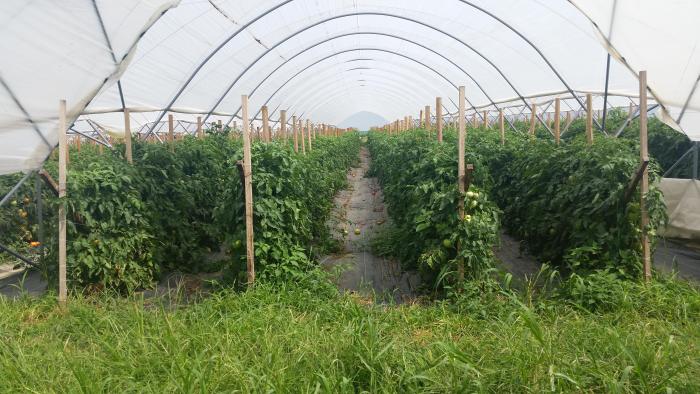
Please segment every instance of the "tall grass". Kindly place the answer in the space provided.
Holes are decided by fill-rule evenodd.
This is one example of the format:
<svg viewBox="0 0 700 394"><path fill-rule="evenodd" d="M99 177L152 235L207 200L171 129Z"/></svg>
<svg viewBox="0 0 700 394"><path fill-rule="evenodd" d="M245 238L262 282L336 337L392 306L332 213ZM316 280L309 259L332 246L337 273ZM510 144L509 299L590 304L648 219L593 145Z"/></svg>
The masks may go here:
<svg viewBox="0 0 700 394"><path fill-rule="evenodd" d="M521 295L476 283L460 299L419 305L390 306L369 303L349 295L319 293L292 285L274 288L263 285L244 293L221 292L192 305L174 308L157 300L105 298L74 298L65 310L58 307L51 298L0 301L0 391L5 392L391 392L532 392L555 391L614 392L700 392L700 294L690 285L665 279L649 285L631 283L608 296L623 300L603 309L581 308L580 300L564 295Z"/></svg>

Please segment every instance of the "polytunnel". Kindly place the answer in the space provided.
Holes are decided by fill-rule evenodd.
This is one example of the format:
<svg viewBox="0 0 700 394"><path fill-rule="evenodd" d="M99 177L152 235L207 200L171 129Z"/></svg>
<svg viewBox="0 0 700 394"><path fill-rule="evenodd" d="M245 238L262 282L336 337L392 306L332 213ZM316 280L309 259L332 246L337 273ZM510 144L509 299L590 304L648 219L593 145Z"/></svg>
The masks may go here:
<svg viewBox="0 0 700 394"><path fill-rule="evenodd" d="M690 1L665 2L621 0L573 1L483 1L475 0L401 1L223 1L215 0L73 1L59 3L8 1L0 5L0 47L6 55L0 61L1 132L0 173L37 170L57 142L58 100L66 99L71 132L87 133L105 125L115 129L124 128L120 111L129 108L140 135L158 132L167 113L176 113L184 131L198 114L207 122L240 120L240 95L250 95L251 108L269 107L275 120L280 110L324 124L336 124L357 111L371 110L389 119L399 119L444 95L444 114L456 114L457 85L465 85L469 113L505 109L507 117L530 113L530 103L540 102L539 111L551 111L552 98L562 98L564 111L584 111L586 93L594 94L594 109L610 106L626 107L639 96L636 73L646 69L657 117L694 140L700 139L700 100L695 93L700 74L700 60L695 50L698 29L695 19L700 12L700 4ZM599 131L603 123L598 114L594 120Z"/></svg>

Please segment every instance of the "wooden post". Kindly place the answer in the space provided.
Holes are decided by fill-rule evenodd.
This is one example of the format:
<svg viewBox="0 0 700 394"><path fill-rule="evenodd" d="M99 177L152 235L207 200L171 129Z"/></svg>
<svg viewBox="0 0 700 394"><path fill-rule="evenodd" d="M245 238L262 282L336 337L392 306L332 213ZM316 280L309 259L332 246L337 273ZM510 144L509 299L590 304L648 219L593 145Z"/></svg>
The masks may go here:
<svg viewBox="0 0 700 394"><path fill-rule="evenodd" d="M170 147L171 152L174 152L174 118L172 114L168 114L168 140Z"/></svg>
<svg viewBox="0 0 700 394"><path fill-rule="evenodd" d="M297 154L299 151L299 145L298 130L298 126L297 117L293 115L292 119L293 137L294 146L294 150Z"/></svg>
<svg viewBox="0 0 700 394"><path fill-rule="evenodd" d="M483 125L484 129L487 129L489 124L488 121L488 111L483 111Z"/></svg>
<svg viewBox="0 0 700 394"><path fill-rule="evenodd" d="M561 105L560 98L556 98L555 101L554 127L554 134L556 146L560 144L561 128L561 115L560 111L561 109Z"/></svg>
<svg viewBox="0 0 700 394"><path fill-rule="evenodd" d="M536 124L537 118L537 104L532 102L531 107L530 126L529 131L529 135L532 137L536 136L535 135Z"/></svg>
<svg viewBox="0 0 700 394"><path fill-rule="evenodd" d="M308 142L308 151L311 152L312 150L312 136L313 132L312 127L310 120L307 119L306 123L306 127Z"/></svg>
<svg viewBox="0 0 700 394"><path fill-rule="evenodd" d="M287 111L285 110L281 110L280 113L280 133L285 142L287 141Z"/></svg>
<svg viewBox="0 0 700 394"><path fill-rule="evenodd" d="M466 172L465 161L466 124L465 119L466 106L465 103L466 95L464 86L459 86L459 120L458 143L458 186L459 190L458 203L458 215L460 221L463 221L465 217L464 201ZM459 258L458 265L458 280L460 285L464 280L465 273L464 270L464 261ZM462 245L458 245L458 251L460 246Z"/></svg>
<svg viewBox="0 0 700 394"><path fill-rule="evenodd" d="M253 285L255 281L255 265L254 261L255 257L254 245L253 200L252 177L251 143L250 138L250 125L248 116L248 96L242 95L242 111L243 133L242 131L244 156L243 165L245 204L246 236L247 279L249 287Z"/></svg>
<svg viewBox="0 0 700 394"><path fill-rule="evenodd" d="M588 93L586 97L587 112L586 125L586 133L587 141L589 145L593 144L593 113L592 94Z"/></svg>
<svg viewBox="0 0 700 394"><path fill-rule="evenodd" d="M429 134L432 126L431 123L431 108L428 104L425 108L425 115L426 129Z"/></svg>
<svg viewBox="0 0 700 394"><path fill-rule="evenodd" d="M75 142L76 144L76 149L79 154L81 151L81 146L82 140L81 142L82 137L79 133L78 135L77 133Z"/></svg>
<svg viewBox="0 0 700 394"><path fill-rule="evenodd" d="M424 112L422 109L420 112L420 127L425 128Z"/></svg>
<svg viewBox="0 0 700 394"><path fill-rule="evenodd" d="M436 101L436 117L437 135L437 139L439 143L443 143L443 130L442 107L442 98L437 96Z"/></svg>
<svg viewBox="0 0 700 394"><path fill-rule="evenodd" d="M651 262L650 237L648 233L649 219L645 198L649 190L649 183L648 166L644 166L640 187L641 191L640 200L642 240L642 253L644 277L647 282L651 279ZM639 118L640 136L640 156L642 164L649 161L648 146L648 115L646 110L648 98L647 95L647 72L642 70L639 74L640 88L640 107L641 109Z"/></svg>
<svg viewBox="0 0 700 394"><path fill-rule="evenodd" d="M202 117L200 116L198 117L197 118L197 134L198 138L202 139L204 138L204 134L202 124Z"/></svg>
<svg viewBox="0 0 700 394"><path fill-rule="evenodd" d="M267 106L263 106L261 112L262 112L263 134L263 138L265 142L270 142L271 140L271 134L269 124L269 117L268 108Z"/></svg>
<svg viewBox="0 0 700 394"><path fill-rule="evenodd" d="M130 113L129 109L124 109L125 135L125 153L126 159L128 164L133 164L132 145L131 131L130 120Z"/></svg>
<svg viewBox="0 0 700 394"><path fill-rule="evenodd" d="M302 120L299 120L299 125L301 141L302 154L306 155L305 132L303 122Z"/></svg>
<svg viewBox="0 0 700 394"><path fill-rule="evenodd" d="M67 236L66 207L65 198L67 193L66 189L67 177L67 163L68 151L66 131L67 131L66 108L66 100L61 100L59 104L59 123L58 127L59 157L59 167L58 196L60 200L58 211L59 240L58 241L58 277L59 281L58 286L59 287L58 298L59 303L65 304L67 300L67 270L66 266L67 256Z"/></svg>
<svg viewBox="0 0 700 394"><path fill-rule="evenodd" d="M500 131L501 145L505 145L505 129L504 118L504 114L503 109L499 110L499 123Z"/></svg>
<svg viewBox="0 0 700 394"><path fill-rule="evenodd" d="M217 123L219 131L223 131L223 126L222 121L220 118Z"/></svg>

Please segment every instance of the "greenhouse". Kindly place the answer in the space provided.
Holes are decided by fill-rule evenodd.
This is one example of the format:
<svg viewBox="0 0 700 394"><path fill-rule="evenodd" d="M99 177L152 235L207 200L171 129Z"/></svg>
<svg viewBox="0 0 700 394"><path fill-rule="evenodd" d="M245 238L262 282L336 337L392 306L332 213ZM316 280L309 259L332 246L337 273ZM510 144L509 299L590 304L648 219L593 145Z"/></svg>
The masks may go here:
<svg viewBox="0 0 700 394"><path fill-rule="evenodd" d="M700 386L700 105L699 2L688 0L433 0L114 0L6 1L0 8L0 164L0 363L2 392L144 391L261 392L699 392Z"/></svg>

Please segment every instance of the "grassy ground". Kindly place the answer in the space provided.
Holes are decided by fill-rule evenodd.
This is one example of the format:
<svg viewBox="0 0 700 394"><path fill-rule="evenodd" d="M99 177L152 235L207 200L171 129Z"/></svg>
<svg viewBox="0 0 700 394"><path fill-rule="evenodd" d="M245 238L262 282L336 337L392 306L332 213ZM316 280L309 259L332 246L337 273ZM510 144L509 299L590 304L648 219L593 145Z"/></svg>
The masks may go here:
<svg viewBox="0 0 700 394"><path fill-rule="evenodd" d="M528 290L517 295L490 284L468 284L460 295L448 301L390 307L348 295L339 295L324 285L309 287L264 285L244 293L221 292L198 303L173 309L153 300L100 297L75 299L63 310L50 298L0 301L0 392L361 392L532 392L555 391L598 392L700 392L700 293L687 284L665 280L647 285L630 283L608 290L603 299L588 300L587 292L601 283L581 282L578 290L568 290L567 297Z"/></svg>

